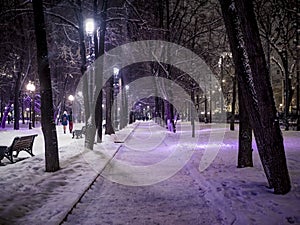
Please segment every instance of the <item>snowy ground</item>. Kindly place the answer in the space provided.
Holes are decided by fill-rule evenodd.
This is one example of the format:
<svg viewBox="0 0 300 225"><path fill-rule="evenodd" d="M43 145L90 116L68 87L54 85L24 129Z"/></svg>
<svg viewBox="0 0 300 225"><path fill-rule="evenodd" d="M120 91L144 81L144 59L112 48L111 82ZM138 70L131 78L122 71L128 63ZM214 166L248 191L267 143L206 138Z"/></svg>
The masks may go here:
<svg viewBox="0 0 300 225"><path fill-rule="evenodd" d="M95 145L95 151L88 151L83 149L83 139L72 139L70 134L63 134L61 125L57 127L61 170L54 173L44 173L44 165L43 140L40 128L29 130L25 127L16 132L10 128L0 130L0 145L9 145L15 136L35 133L39 134L34 143L34 152L36 156L25 159L14 164L10 164L6 159L1 160L6 166L0 166L0 192L1 196L0 207L0 224L59 224L73 205L96 177L100 174L95 183L68 217L64 224L201 224L300 224L300 144L300 132L292 131L283 131L289 170L292 183L292 191L285 195L273 195L272 190L266 189L267 183L258 155L255 145L253 154L254 160L254 168L236 169L237 147L237 131L232 132L221 126L213 126L201 124L196 134L198 138L194 144L190 138L189 125L183 122L175 135L150 122L140 122L138 127L134 129L138 124L132 125L116 134L118 139L124 139L133 131L125 143L116 145L113 141L116 137L104 136L104 143ZM216 137L220 134L224 135L221 147L213 161L206 170L199 172L199 165L205 154L205 149L209 144L209 137ZM21 157L27 157L27 153L22 153ZM81 129L81 123L74 126Z"/></svg>

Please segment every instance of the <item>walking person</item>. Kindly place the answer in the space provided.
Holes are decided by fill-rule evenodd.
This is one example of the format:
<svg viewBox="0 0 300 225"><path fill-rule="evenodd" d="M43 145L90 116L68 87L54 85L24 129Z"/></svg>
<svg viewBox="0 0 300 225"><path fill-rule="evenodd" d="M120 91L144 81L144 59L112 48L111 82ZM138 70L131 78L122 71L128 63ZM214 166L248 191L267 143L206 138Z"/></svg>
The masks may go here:
<svg viewBox="0 0 300 225"><path fill-rule="evenodd" d="M69 125L69 129L70 133L72 133L73 127L73 122L72 111L70 111L70 114L68 116Z"/></svg>
<svg viewBox="0 0 300 225"><path fill-rule="evenodd" d="M66 111L65 110L62 116L61 121L61 122L63 126L64 135L66 132L66 127L68 124L68 116Z"/></svg>

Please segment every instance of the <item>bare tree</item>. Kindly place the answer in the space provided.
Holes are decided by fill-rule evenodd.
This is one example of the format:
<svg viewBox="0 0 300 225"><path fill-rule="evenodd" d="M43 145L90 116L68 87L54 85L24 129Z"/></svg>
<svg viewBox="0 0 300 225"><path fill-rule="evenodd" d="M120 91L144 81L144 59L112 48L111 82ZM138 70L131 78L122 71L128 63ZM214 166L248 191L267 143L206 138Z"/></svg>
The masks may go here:
<svg viewBox="0 0 300 225"><path fill-rule="evenodd" d="M279 67L283 75L281 79L284 81L284 96L282 100L284 107L284 117L285 129L289 130L290 107L294 91L293 90L293 71L295 67L296 56L297 49L293 43L295 39L297 30L295 24L297 24L296 18L297 13L295 9L298 1L292 0L283 0L279 1L275 0L255 0L255 9L261 36L265 43L265 49L268 68L271 68L270 60L274 59ZM271 70L269 70L271 76L275 76L271 74Z"/></svg>
<svg viewBox="0 0 300 225"><path fill-rule="evenodd" d="M290 191L291 187L290 180L287 167L282 135L280 129L278 120L276 116L276 110L273 98L272 90L268 74L267 65L259 36L258 29L254 12L252 1L236 0L235 3L231 0L219 0L223 12L223 16L229 39L238 76L238 81L242 88L242 97L249 115L254 132L259 153L269 184L270 188L274 188L274 193L279 194L284 194Z"/></svg>
<svg viewBox="0 0 300 225"><path fill-rule="evenodd" d="M40 85L41 97L41 107L42 129L44 137L45 145L45 150L46 172L53 172L59 170L59 165L58 146L56 128L53 116L54 114L53 110L52 97L51 77L48 58L48 52L46 35L44 18L43 7L43 2L40 0L33 0L32 2L33 6L35 30L37 50L38 69Z"/></svg>

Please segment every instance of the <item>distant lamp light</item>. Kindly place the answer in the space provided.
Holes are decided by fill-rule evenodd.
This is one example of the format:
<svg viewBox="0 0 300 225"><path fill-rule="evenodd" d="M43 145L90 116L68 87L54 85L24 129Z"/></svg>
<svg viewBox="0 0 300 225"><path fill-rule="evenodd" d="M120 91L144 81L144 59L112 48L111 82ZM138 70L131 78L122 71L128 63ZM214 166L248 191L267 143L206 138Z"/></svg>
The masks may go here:
<svg viewBox="0 0 300 225"><path fill-rule="evenodd" d="M119 72L119 69L115 67L114 66L113 71L114 75L117 76Z"/></svg>
<svg viewBox="0 0 300 225"><path fill-rule="evenodd" d="M69 95L68 100L72 101L70 102L74 101L75 97L73 95Z"/></svg>
<svg viewBox="0 0 300 225"><path fill-rule="evenodd" d="M85 29L87 34L90 35L94 32L95 26L94 20L92 19L86 19L85 24Z"/></svg>
<svg viewBox="0 0 300 225"><path fill-rule="evenodd" d="M27 90L33 92L34 92L36 88L34 84L30 81L29 82L26 87Z"/></svg>
<svg viewBox="0 0 300 225"><path fill-rule="evenodd" d="M29 129L32 129L32 110L34 113L34 107L33 109L31 108L35 106L32 104L32 100L34 97L35 96L30 96L30 100L29 115ZM26 88L30 93L34 92L36 88L34 84L30 81L29 82L26 86Z"/></svg>

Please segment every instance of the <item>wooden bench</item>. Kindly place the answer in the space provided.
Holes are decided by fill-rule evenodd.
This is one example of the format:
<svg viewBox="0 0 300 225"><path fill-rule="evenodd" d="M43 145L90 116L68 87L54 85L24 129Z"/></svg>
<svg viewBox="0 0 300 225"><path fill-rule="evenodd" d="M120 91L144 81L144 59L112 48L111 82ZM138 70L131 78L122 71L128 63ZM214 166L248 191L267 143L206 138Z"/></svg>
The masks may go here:
<svg viewBox="0 0 300 225"><path fill-rule="evenodd" d="M15 137L11 145L9 146L0 146L0 162L5 157L12 163L14 163L13 157L18 157L18 156L21 151L25 151L31 155L32 156L34 156L32 149L34 140L36 136L39 136L36 134L32 135L25 136ZM13 153L13 152L16 152L14 156Z"/></svg>
<svg viewBox="0 0 300 225"><path fill-rule="evenodd" d="M78 129L73 131L73 136L72 137L73 139L76 135L76 139L80 138L78 137L82 138L83 136L82 137L83 133L85 136L86 131L86 127L84 125L80 130Z"/></svg>

